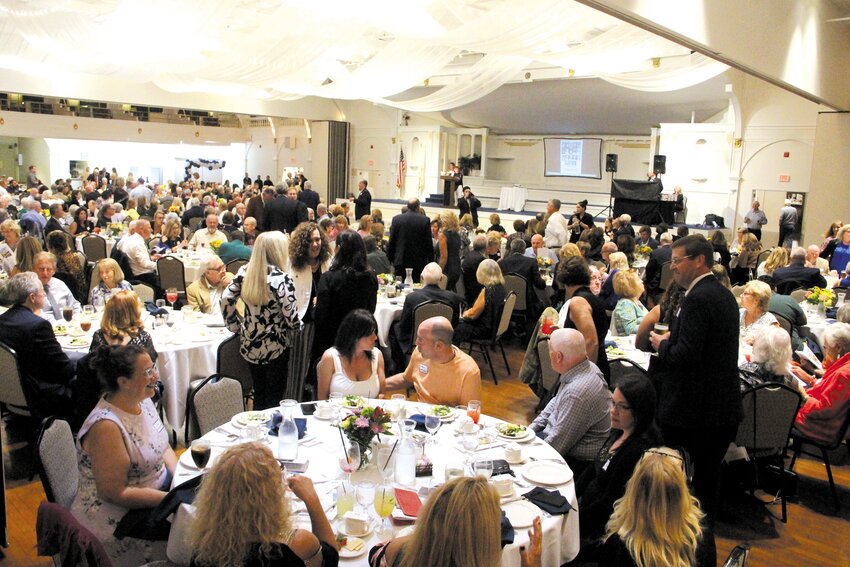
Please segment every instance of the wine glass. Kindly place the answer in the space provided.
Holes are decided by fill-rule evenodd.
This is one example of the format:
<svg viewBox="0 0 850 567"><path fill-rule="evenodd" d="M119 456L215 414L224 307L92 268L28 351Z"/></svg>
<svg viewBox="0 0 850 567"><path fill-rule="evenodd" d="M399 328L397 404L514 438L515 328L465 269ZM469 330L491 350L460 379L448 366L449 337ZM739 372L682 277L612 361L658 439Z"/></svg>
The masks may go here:
<svg viewBox="0 0 850 567"><path fill-rule="evenodd" d="M177 288L171 287L166 289L166 299L171 305L172 311L174 308L174 304L178 298L178 293Z"/></svg>
<svg viewBox="0 0 850 567"><path fill-rule="evenodd" d="M356 492L357 503L359 504L359 510L368 515L368 506L373 500L375 492L375 484L372 482L366 481L358 484Z"/></svg>
<svg viewBox="0 0 850 567"><path fill-rule="evenodd" d="M395 507L396 503L393 489L387 482L374 491L374 508L379 517L382 519L380 530L382 538L386 537L386 534L392 535L392 528L389 519Z"/></svg>
<svg viewBox="0 0 850 567"><path fill-rule="evenodd" d="M345 455L339 459L339 464L342 471L348 475L348 483L351 484L351 474L358 469L360 461L360 446L356 443L345 443L344 450Z"/></svg>
<svg viewBox="0 0 850 567"><path fill-rule="evenodd" d="M480 476L486 479L490 479L492 475L493 471L493 464L492 460L480 460L474 462L473 467L473 472L475 476Z"/></svg>
<svg viewBox="0 0 850 567"><path fill-rule="evenodd" d="M473 455L479 444L478 433L477 431L467 431L462 434L461 444L464 451L468 453L467 458L467 463L470 463Z"/></svg>
<svg viewBox="0 0 850 567"><path fill-rule="evenodd" d="M404 416L402 414L405 404L406 400L406 396L403 394L393 394L391 397L390 407L390 411L393 417L398 421L404 420Z"/></svg>
<svg viewBox="0 0 850 567"><path fill-rule="evenodd" d="M336 500L337 516L340 521L344 521L343 518L346 513L354 510L355 500L355 494L354 487L350 485L351 484L344 481L337 487Z"/></svg>
<svg viewBox="0 0 850 567"><path fill-rule="evenodd" d="M93 305L85 305L82 309L83 314L89 317L90 319L94 317L95 311L95 309Z"/></svg>
<svg viewBox="0 0 850 567"><path fill-rule="evenodd" d="M67 306L62 308L62 316L65 321L69 323L72 321L74 313L73 307L67 307Z"/></svg>
<svg viewBox="0 0 850 567"><path fill-rule="evenodd" d="M481 402L477 400L469 400L467 407L467 414L473 421L477 425L479 421L480 417Z"/></svg>
<svg viewBox="0 0 850 567"><path fill-rule="evenodd" d="M430 433L430 437L428 442L432 444L435 443L434 436L440 427L441 423L439 416L427 414L425 416L425 428Z"/></svg>

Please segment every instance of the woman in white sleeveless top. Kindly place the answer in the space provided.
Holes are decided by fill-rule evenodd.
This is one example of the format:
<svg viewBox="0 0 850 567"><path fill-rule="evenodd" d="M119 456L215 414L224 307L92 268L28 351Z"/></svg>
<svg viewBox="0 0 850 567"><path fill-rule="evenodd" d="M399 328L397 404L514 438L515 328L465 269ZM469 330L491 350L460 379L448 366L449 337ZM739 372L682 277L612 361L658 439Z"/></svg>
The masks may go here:
<svg viewBox="0 0 850 567"><path fill-rule="evenodd" d="M380 350L375 346L377 338L377 324L373 315L366 310L358 309L346 315L339 327L333 346L325 351L318 365L318 400L328 399L331 393L338 392L344 395L361 396L365 398L377 398L383 395L385 388L385 376L383 356ZM316 333L325 332L317 328Z"/></svg>

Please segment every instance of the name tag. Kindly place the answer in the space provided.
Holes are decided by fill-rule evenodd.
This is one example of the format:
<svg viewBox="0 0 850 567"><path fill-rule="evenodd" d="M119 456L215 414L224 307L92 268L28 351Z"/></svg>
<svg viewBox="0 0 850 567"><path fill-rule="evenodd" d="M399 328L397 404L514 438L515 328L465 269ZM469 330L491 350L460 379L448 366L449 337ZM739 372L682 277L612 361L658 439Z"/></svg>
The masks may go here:
<svg viewBox="0 0 850 567"><path fill-rule="evenodd" d="M155 423L155 428L157 433L162 431L166 428L164 428L164 424L161 419L157 419Z"/></svg>
<svg viewBox="0 0 850 567"><path fill-rule="evenodd" d="M421 374L427 374L429 370L429 368L427 364L426 364L423 363L419 365L419 370Z"/></svg>

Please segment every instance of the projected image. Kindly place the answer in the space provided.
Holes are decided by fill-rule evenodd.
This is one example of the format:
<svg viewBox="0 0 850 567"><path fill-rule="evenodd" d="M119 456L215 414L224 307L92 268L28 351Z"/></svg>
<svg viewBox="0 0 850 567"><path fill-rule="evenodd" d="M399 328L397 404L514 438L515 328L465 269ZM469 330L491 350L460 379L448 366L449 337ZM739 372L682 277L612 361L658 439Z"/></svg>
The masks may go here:
<svg viewBox="0 0 850 567"><path fill-rule="evenodd" d="M570 177L601 178L601 139L578 139L544 138L545 167L544 176L561 176Z"/></svg>

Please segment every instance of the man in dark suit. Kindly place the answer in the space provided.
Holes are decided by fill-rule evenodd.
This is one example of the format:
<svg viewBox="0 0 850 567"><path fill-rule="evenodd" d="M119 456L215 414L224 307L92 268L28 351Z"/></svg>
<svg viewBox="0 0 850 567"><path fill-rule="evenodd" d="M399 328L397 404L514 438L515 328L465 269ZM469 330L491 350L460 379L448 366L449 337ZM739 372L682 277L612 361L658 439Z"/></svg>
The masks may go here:
<svg viewBox="0 0 850 567"><path fill-rule="evenodd" d="M391 224L387 255L394 267L395 273L404 277L406 268L411 268L414 282L419 282L422 269L435 258L431 237L430 220L421 213L419 199L412 199L408 201L407 212L394 217Z"/></svg>
<svg viewBox="0 0 850 567"><path fill-rule="evenodd" d="M787 295L796 289L816 287L826 288L826 281L818 268L814 267L809 268L805 267L806 251L803 247L796 247L792 249L789 260L789 266L776 269L773 274L773 285L779 294Z"/></svg>
<svg viewBox="0 0 850 567"><path fill-rule="evenodd" d="M64 352L56 339L50 322L38 315L45 305L47 297L40 279L32 272L24 272L16 275L9 280L4 292L13 305L10 309L0 316L0 339L17 353L18 363L25 387L37 410L44 415L61 415L67 419L73 415L72 385L76 367Z"/></svg>
<svg viewBox="0 0 850 567"><path fill-rule="evenodd" d="M355 207L355 219L359 220L365 215L371 214L371 205L372 197L367 187L368 183L365 179L359 182L359 195L353 200Z"/></svg>
<svg viewBox="0 0 850 567"><path fill-rule="evenodd" d="M461 218L467 213L471 215L474 227L478 227L479 223L478 218L478 209L481 205L481 202L475 196L468 187L464 187L463 196L458 202L459 215Z"/></svg>
<svg viewBox="0 0 850 567"><path fill-rule="evenodd" d="M665 232L659 236L660 242L659 247L652 251L650 254L645 271L645 278L647 294L657 301L658 296L666 290L660 288L661 273L663 264L670 261L672 254L672 250L671 245L673 240L671 233Z"/></svg>
<svg viewBox="0 0 850 567"><path fill-rule="evenodd" d="M45 236L56 230L66 232L59 219L63 217L64 213L62 205L57 203L49 206L50 217L47 221L44 230Z"/></svg>
<svg viewBox="0 0 850 567"><path fill-rule="evenodd" d="M305 204L297 200L297 191L294 187L290 187L287 191L286 195L281 194L282 186L279 186L278 195L273 200L266 203L265 208L264 230L268 231L275 230L287 233L292 233L299 224L308 220L307 208Z"/></svg>
<svg viewBox="0 0 850 567"><path fill-rule="evenodd" d="M301 191L297 193L298 200L305 204L309 208L316 212L320 201L320 196L316 191L312 190L312 185L310 181L306 181Z"/></svg>
<svg viewBox="0 0 850 567"><path fill-rule="evenodd" d="M682 447L687 451L693 464L693 489L707 517L707 528L704 535L706 557L699 564L716 565L713 528L716 517L716 501L719 490L720 467L729 443L734 440L743 414L738 375L739 311L734 295L711 274L714 252L710 243L701 236L694 235L681 238L672 247L671 267L674 280L687 291L667 334L650 333L650 342L657 353L660 364L651 369L651 376L659 387L658 421L666 444L672 447Z"/></svg>
<svg viewBox="0 0 850 567"><path fill-rule="evenodd" d="M477 280L477 270L480 263L486 258L487 238L485 234L479 234L474 237L472 243L472 249L465 256L461 264L461 268L465 294L465 298L468 305L473 305L480 292L483 287Z"/></svg>
<svg viewBox="0 0 850 567"><path fill-rule="evenodd" d="M205 218L204 208L199 199L195 197L190 202L190 207L185 210L182 217L181 222L183 226L189 226L189 223L192 218Z"/></svg>
<svg viewBox="0 0 850 567"><path fill-rule="evenodd" d="M275 194L274 190L271 188L266 188L260 193L258 193L249 199L246 207L245 218L251 217L255 219L257 227L261 230L263 229L265 220L265 204L269 202L274 198Z"/></svg>
<svg viewBox="0 0 850 567"><path fill-rule="evenodd" d="M534 289L545 289L546 285L540 274L537 260L524 255L525 249L525 242L517 239L511 242L510 250L506 258L498 261L503 275L512 274L522 276L527 281L526 292L526 317L529 322L536 322L543 309L542 303Z"/></svg>
<svg viewBox="0 0 850 567"><path fill-rule="evenodd" d="M407 355L412 349L414 340L413 331L415 308L425 302L443 302L453 309L452 326L456 327L464 299L459 295L450 291L440 289L439 283L443 273L438 263L432 262L423 267L421 280L425 285L420 289L413 292L406 297L400 319L392 325L389 339L392 357L398 371L403 370L407 364Z"/></svg>
<svg viewBox="0 0 850 567"><path fill-rule="evenodd" d="M638 237L636 241L636 246L647 246L653 250L658 249L658 241L651 237L651 228L647 225L643 225L638 232Z"/></svg>

